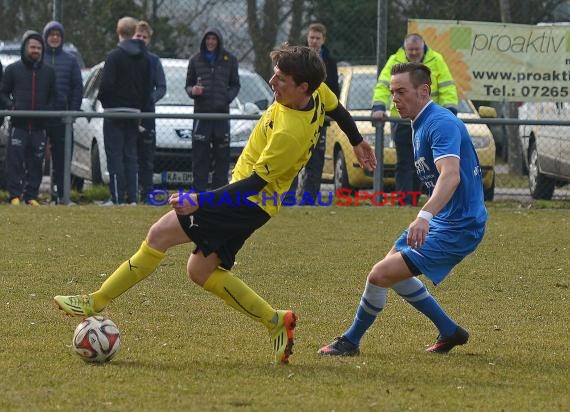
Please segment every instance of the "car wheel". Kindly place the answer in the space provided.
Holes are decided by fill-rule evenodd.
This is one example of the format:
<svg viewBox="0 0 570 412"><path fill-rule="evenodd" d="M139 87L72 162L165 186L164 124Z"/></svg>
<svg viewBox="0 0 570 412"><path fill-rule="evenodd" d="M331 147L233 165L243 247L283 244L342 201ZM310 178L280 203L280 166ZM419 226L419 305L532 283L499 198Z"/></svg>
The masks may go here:
<svg viewBox="0 0 570 412"><path fill-rule="evenodd" d="M531 196L535 199L541 199L550 200L553 195L555 187L555 179L541 173L539 169L538 158L538 152L534 141L530 146L528 178L529 185Z"/></svg>
<svg viewBox="0 0 570 412"><path fill-rule="evenodd" d="M491 186L488 188L484 188L484 200L487 201L492 201L494 200L495 182L495 176L493 176L493 180Z"/></svg>
<svg viewBox="0 0 570 412"><path fill-rule="evenodd" d="M98 144L93 143L91 154L91 171L92 181L93 185L101 184L103 183L101 169L100 164Z"/></svg>
<svg viewBox="0 0 570 412"><path fill-rule="evenodd" d="M349 189L352 193L353 189L349 183L348 175L345 158L342 150L338 150L335 156L334 181L334 186L335 194L340 188Z"/></svg>

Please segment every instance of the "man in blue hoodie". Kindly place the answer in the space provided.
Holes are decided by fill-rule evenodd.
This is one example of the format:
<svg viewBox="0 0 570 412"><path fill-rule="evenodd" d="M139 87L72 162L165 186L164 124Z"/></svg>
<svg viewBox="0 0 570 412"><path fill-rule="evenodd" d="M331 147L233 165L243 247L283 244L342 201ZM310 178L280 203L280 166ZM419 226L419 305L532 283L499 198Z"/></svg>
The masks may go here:
<svg viewBox="0 0 570 412"><path fill-rule="evenodd" d="M146 106L148 101L151 97L151 65L144 42L138 39L133 39L136 30L137 20L131 17L122 17L117 24L118 46L106 56L98 98L106 112L121 112L140 113ZM104 142L110 181L111 200L105 205L116 205L125 203L125 191L127 205L137 205L138 190L138 167L137 144L140 120L136 119L117 119L105 118L103 128Z"/></svg>
<svg viewBox="0 0 570 412"><path fill-rule="evenodd" d="M56 74L56 82L57 98L54 110L63 110L80 111L83 89L80 66L75 56L63 50L64 36L64 28L62 24L56 21L51 21L44 26L43 37L46 48L44 55L44 62L53 67ZM52 189L55 184L55 192L58 204L63 204L63 190L65 143L65 126L59 117L47 121L46 130L51 148L53 171Z"/></svg>

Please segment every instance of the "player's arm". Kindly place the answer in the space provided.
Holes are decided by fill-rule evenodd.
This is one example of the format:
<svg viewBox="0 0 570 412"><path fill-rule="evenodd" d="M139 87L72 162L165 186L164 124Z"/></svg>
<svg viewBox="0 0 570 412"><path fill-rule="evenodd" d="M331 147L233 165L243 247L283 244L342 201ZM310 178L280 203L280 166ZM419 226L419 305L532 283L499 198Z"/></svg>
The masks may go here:
<svg viewBox="0 0 570 412"><path fill-rule="evenodd" d="M417 248L422 246L429 230L429 226L431 218L439 213L451 199L460 182L460 159L455 156L447 156L437 160L435 164L439 174L435 187L429 199L421 210L416 219L409 225L407 242L409 246Z"/></svg>
<svg viewBox="0 0 570 412"><path fill-rule="evenodd" d="M337 107L326 114L336 121L340 128L348 138L352 146L361 166L368 170L373 170L376 166L376 157L374 151L368 143L364 141L362 136L358 130L355 122L350 114L343 105L339 102Z"/></svg>

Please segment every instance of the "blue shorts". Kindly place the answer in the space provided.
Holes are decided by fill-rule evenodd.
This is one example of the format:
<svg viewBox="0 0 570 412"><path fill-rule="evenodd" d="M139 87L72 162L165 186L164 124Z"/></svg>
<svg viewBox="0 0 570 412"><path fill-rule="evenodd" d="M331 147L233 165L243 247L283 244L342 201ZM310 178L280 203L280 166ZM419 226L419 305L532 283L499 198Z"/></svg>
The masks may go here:
<svg viewBox="0 0 570 412"><path fill-rule="evenodd" d="M407 245L407 240L408 230L406 229L396 241L394 245L395 249L403 254L412 262L415 267L435 284L439 283L450 273L452 269L468 255L474 251L481 241L484 235L485 227L475 228L459 228L446 225L431 224L425 243L419 249L414 249Z"/></svg>

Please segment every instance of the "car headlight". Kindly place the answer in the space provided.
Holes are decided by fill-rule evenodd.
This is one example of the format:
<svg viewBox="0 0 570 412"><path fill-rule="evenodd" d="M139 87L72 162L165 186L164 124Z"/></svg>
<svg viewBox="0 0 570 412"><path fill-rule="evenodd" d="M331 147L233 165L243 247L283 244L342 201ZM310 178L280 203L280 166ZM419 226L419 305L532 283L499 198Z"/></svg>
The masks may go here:
<svg viewBox="0 0 570 412"><path fill-rule="evenodd" d="M488 147L490 143L489 137L485 136L471 136L471 141L472 139L473 144L476 149Z"/></svg>

